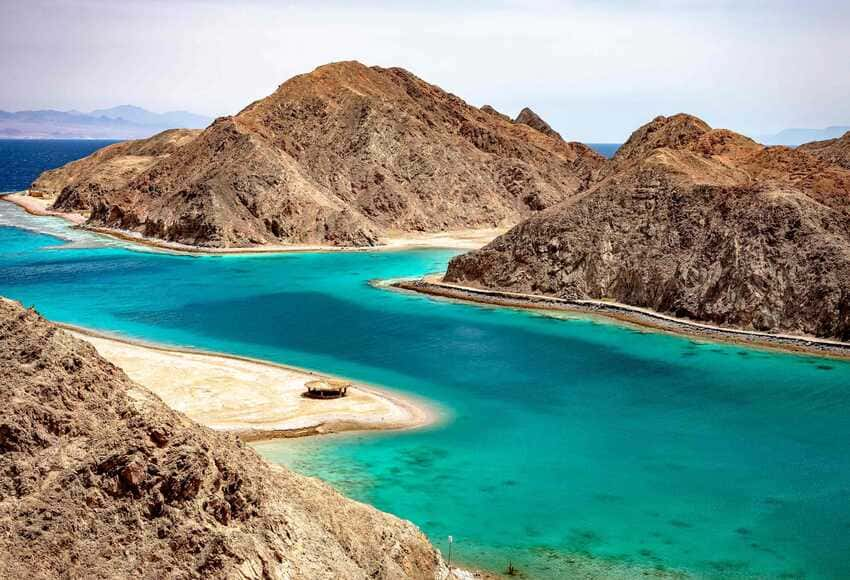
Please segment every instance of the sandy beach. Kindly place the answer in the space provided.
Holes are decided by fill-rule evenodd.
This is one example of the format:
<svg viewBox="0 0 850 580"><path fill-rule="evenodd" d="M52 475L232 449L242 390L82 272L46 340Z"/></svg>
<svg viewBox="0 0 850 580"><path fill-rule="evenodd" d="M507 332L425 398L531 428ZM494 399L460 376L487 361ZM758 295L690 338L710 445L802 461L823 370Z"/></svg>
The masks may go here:
<svg viewBox="0 0 850 580"><path fill-rule="evenodd" d="M316 244L273 244L251 247L218 248L200 247L150 238L137 233L110 228L86 226L87 216L80 213L56 211L49 209L54 199L33 197L24 192L1 195L0 199L19 206L32 215L63 218L81 229L153 249L174 253L200 255L232 255L319 252L355 252L439 248L471 250L482 247L509 229L510 224L495 228L470 229L431 233L395 232L384 238L383 244L375 246L336 246Z"/></svg>
<svg viewBox="0 0 850 580"><path fill-rule="evenodd" d="M59 217L65 219L75 225L80 226L87 220L87 216L79 213L60 212L49 209L54 200L52 199L33 197L28 195L24 192L20 192L0 196L0 200L6 201L19 206L32 215L54 217Z"/></svg>
<svg viewBox="0 0 850 580"><path fill-rule="evenodd" d="M810 336L771 333L725 327L674 317L645 308L601 300L570 300L546 296L485 289L452 284L442 281L442 273L411 280L381 281L375 285L420 293L437 297L489 305L540 311L558 311L591 314L642 327L665 332L791 352L839 358L850 358L850 343Z"/></svg>
<svg viewBox="0 0 850 580"><path fill-rule="evenodd" d="M93 345L102 356L125 371L130 378L157 394L165 403L196 421L213 429L234 432L247 440L258 440L335 433L346 431L410 429L435 424L440 418L437 410L414 398L355 383L344 398L319 400L304 397L305 383L326 376L308 371L244 358L150 345L111 337L75 327L64 326L66 330Z"/></svg>

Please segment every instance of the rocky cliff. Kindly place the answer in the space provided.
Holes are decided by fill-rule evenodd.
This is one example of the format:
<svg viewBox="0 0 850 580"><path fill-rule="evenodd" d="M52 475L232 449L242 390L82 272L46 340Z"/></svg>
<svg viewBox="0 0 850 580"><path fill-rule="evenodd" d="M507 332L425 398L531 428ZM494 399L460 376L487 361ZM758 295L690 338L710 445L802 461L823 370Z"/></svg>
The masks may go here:
<svg viewBox="0 0 850 580"><path fill-rule="evenodd" d="M610 299L688 318L739 327L850 339L850 172L800 150L778 147L766 148L745 137L726 130L711 129L705 122L688 115L658 118L637 130L600 173L600 181L583 194L533 216L480 250L457 257L450 264L445 280L453 283L570 298Z"/></svg>
<svg viewBox="0 0 850 580"><path fill-rule="evenodd" d="M850 130L842 136L838 138L807 143L799 146L799 149L811 154L831 164L838 165L846 169L850 170Z"/></svg>
<svg viewBox="0 0 850 580"><path fill-rule="evenodd" d="M0 298L0 574L4 578L126 578L353 579L444 578L448 572L439 555L417 529L409 523L343 497L321 482L269 465L235 437L210 431L168 408L153 393L131 382L121 370L102 359L88 343L78 340L17 304Z"/></svg>
<svg viewBox="0 0 850 580"><path fill-rule="evenodd" d="M515 222L532 212L549 207L587 188L603 158L582 144L571 143L474 107L402 69L370 67L354 62L330 64L285 82L275 93L248 106L236 116L219 119L195 139L119 186L92 200L90 225L132 230L154 238L202 246L245 246L274 243L324 243L344 245L373 245L390 232L430 232L492 226Z"/></svg>

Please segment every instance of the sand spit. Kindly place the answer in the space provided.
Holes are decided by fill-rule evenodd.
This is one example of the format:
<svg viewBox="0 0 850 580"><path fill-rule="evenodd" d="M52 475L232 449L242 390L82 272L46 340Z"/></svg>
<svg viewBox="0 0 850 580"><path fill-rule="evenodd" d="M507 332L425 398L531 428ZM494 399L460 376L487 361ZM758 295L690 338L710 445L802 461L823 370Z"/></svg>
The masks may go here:
<svg viewBox="0 0 850 580"><path fill-rule="evenodd" d="M419 428L437 423L440 416L438 411L421 401L379 388L354 384L343 399L317 400L304 397L305 383L325 376L310 371L244 358L146 344L112 337L76 327L63 326L76 337L91 343L102 357L124 370L131 379L154 392L170 407L185 414L191 419L216 430L238 433L245 440L259 440L367 430L393 430Z"/></svg>
<svg viewBox="0 0 850 580"><path fill-rule="evenodd" d="M80 226L88 219L85 215L78 213L63 212L50 209L53 200L31 196L24 192L19 192L0 196L0 200L9 202L19 206L32 215L50 217L59 217L65 219L75 225Z"/></svg>
<svg viewBox="0 0 850 580"><path fill-rule="evenodd" d="M588 313L672 333L793 352L840 358L850 358L850 343L800 335L776 334L717 326L674 317L643 308L612 302L597 300L571 300L531 294L525 294L462 286L443 282L440 275L411 280L386 281L377 284L382 286L475 303L524 309Z"/></svg>

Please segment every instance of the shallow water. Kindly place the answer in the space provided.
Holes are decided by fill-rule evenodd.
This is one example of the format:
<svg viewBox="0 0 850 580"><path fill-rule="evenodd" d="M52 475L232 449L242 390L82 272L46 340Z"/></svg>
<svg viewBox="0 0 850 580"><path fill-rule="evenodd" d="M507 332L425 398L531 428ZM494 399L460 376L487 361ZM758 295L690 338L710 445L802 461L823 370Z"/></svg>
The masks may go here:
<svg viewBox="0 0 850 580"><path fill-rule="evenodd" d="M575 555L611 562L687 570L699 576L850 578L850 412L850 363L776 353L646 332L586 317L558 319L523 312L459 304L373 288L370 279L418 275L443 269L453 252L443 251L188 257L137 252L118 247L90 247L91 239L54 219L29 217L12 206L0 203L0 221L52 234L0 226L0 293L36 306L48 318L155 341L253 356L338 374L424 396L446 408L447 423L427 431L279 441L256 446L267 457L328 480L349 495L416 522L441 549L452 533L455 558L473 565L502 570L509 559L533 577L560 577ZM63 249L57 235L76 241Z"/></svg>

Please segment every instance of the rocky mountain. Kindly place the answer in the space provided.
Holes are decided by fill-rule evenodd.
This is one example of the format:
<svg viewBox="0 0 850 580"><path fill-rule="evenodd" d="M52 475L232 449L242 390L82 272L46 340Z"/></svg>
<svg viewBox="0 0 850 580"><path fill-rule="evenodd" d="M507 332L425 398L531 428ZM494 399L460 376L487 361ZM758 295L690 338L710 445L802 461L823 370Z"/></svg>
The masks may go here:
<svg viewBox="0 0 850 580"><path fill-rule="evenodd" d="M533 111L529 108L526 107L521 110L514 122L532 127L538 131L556 138L561 139L561 135L557 132L546 122Z"/></svg>
<svg viewBox="0 0 850 580"><path fill-rule="evenodd" d="M799 149L811 154L831 164L840 166L850 170L850 130L838 138L821 141L817 141L801 145Z"/></svg>
<svg viewBox="0 0 850 580"><path fill-rule="evenodd" d="M90 225L134 231L153 238L208 247L245 246L274 243L314 243L370 246L392 232L429 232L510 224L534 211L549 207L587 188L603 158L584 145L564 141L474 107L402 69L370 67L352 61L327 65L288 80L272 95L254 103L235 116L219 119L196 138L118 187L110 187L92 203ZM78 183L77 188L90 189L86 183Z"/></svg>
<svg viewBox="0 0 850 580"><path fill-rule="evenodd" d="M480 250L452 259L445 280L452 283L569 298L609 299L683 317L737 327L850 339L850 171L802 151L783 147L765 147L730 131L712 128L689 114L658 118L637 130L600 172L599 182L583 193L531 217Z"/></svg>
<svg viewBox="0 0 850 580"><path fill-rule="evenodd" d="M130 181L183 146L192 141L200 134L200 130L172 129L158 134L148 139L121 142L106 147L85 158L71 162L62 167L42 173L30 187L30 194L37 197L55 198L54 208L68 211L86 211L107 195L126 188Z"/></svg>
<svg viewBox="0 0 850 580"><path fill-rule="evenodd" d="M509 116L499 111L489 104L486 104L481 107L481 111L485 112L498 117L505 121L514 122Z"/></svg>
<svg viewBox="0 0 850 580"><path fill-rule="evenodd" d="M154 113L141 108L129 105L123 105L115 108L98 110L87 113L76 111L39 110L11 112L0 111L0 138L23 139L133 139L146 138L164 130L183 127L188 128L202 128L207 126L213 119L183 111L175 111L164 113Z"/></svg>
<svg viewBox="0 0 850 580"><path fill-rule="evenodd" d="M0 468L0 578L205 578L276 579L348 578L352 579L445 578L449 572L440 556L412 524L343 497L323 483L268 464L235 437L211 431L170 409L149 390L131 382L122 371L100 357L91 345L68 334L18 304L0 298Z"/></svg>

